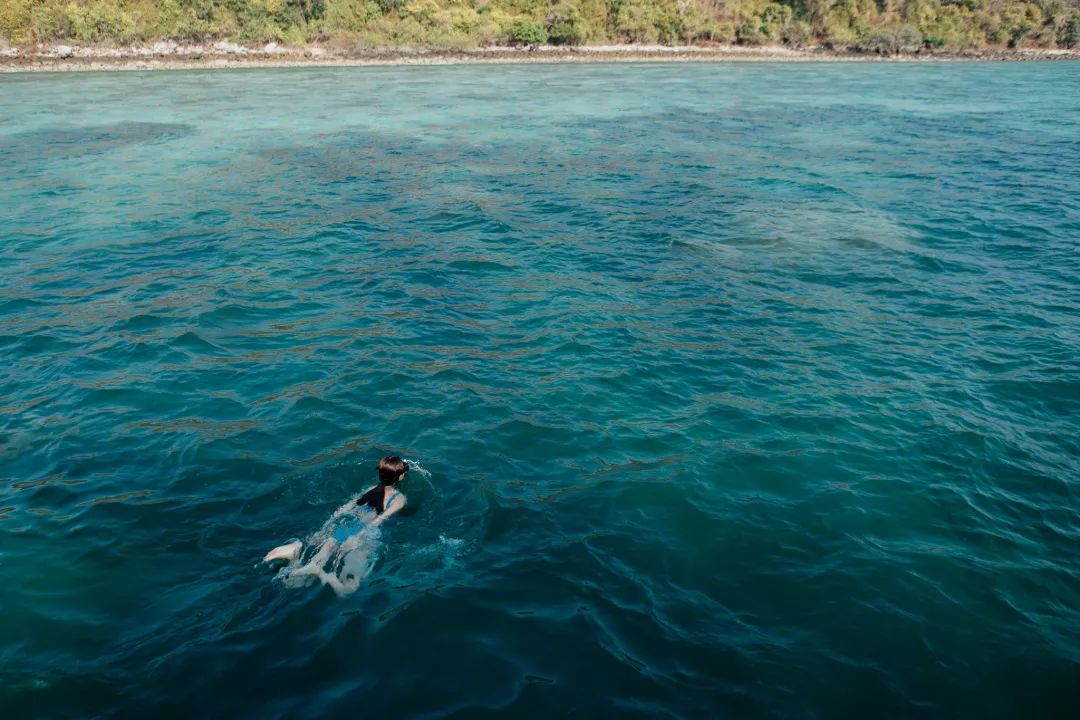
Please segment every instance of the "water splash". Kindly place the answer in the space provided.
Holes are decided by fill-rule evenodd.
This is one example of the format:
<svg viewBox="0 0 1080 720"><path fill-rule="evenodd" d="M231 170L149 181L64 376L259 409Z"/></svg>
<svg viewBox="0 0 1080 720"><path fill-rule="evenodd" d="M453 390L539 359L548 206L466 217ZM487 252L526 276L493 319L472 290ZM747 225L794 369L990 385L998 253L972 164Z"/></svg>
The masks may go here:
<svg viewBox="0 0 1080 720"><path fill-rule="evenodd" d="M422 477L432 490L438 490L431 479L432 473L426 469L417 460L405 458L405 461L408 465L410 473L414 472L418 474Z"/></svg>
<svg viewBox="0 0 1080 720"><path fill-rule="evenodd" d="M357 507L358 495L335 511L323 526L305 540L296 554L275 576L288 588L308 587L316 581L331 587L340 598L356 591L372 569L382 546L380 528L371 524L376 515L369 507Z"/></svg>

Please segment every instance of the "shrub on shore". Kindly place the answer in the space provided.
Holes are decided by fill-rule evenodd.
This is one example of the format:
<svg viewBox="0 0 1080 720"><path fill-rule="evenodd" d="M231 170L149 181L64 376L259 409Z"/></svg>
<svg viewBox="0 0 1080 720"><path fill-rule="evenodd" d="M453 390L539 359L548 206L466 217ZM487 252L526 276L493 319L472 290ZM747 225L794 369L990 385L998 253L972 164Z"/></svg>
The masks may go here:
<svg viewBox="0 0 1080 720"><path fill-rule="evenodd" d="M855 48L860 51L885 55L895 55L903 53L916 53L924 47L924 36L920 31L910 25L893 28L884 28L872 30L859 39Z"/></svg>
<svg viewBox="0 0 1080 720"><path fill-rule="evenodd" d="M1063 22L1058 34L1057 43L1060 47L1067 48L1075 48L1080 46L1080 10L1076 10Z"/></svg>
<svg viewBox="0 0 1080 720"><path fill-rule="evenodd" d="M367 46L400 46L462 47L496 43L574 45L591 42L784 44L796 47L820 44L885 54L932 49L959 50L990 47L1080 47L1080 0L0 0L0 40L20 44L67 41L93 45L125 44L163 40L202 42L224 39L255 44L272 41L300 44L316 41L357 42Z"/></svg>
<svg viewBox="0 0 1080 720"><path fill-rule="evenodd" d="M546 44L548 40L548 34L544 26L537 22L521 18L513 22L508 30L507 37L512 45L525 46L536 46Z"/></svg>

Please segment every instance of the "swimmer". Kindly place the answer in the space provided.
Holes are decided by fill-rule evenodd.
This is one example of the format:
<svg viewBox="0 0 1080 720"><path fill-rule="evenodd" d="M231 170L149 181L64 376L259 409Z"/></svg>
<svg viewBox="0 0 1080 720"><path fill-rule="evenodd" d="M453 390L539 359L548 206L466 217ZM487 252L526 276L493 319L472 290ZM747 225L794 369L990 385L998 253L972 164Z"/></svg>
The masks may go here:
<svg viewBox="0 0 1080 720"><path fill-rule="evenodd" d="M356 551L360 534L369 529L374 529L406 505L406 497L395 486L409 470L408 463L398 456L386 456L378 464L379 484L369 489L355 501L347 504L335 512L327 525L334 525L333 530L311 560L301 566L298 562L303 546L302 541L297 540L275 548L264 556L264 562L284 561L288 564L291 577L298 578L308 575L318 577L341 595L354 591L360 580L355 574L347 576L344 584L336 575L325 573L325 565L339 548L344 552ZM354 515L347 515L351 509L367 506L374 510L375 517L365 524Z"/></svg>

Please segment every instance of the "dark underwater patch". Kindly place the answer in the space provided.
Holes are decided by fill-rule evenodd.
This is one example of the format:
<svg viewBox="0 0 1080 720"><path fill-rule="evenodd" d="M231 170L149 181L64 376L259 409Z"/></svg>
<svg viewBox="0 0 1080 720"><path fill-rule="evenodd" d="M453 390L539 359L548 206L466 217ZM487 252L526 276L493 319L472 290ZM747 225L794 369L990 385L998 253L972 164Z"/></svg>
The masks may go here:
<svg viewBox="0 0 1080 720"><path fill-rule="evenodd" d="M156 144L188 136L195 130L191 124L176 123L137 122L133 121L106 125L79 127L52 127L11 135L0 140L0 163L65 159L102 154L121 147L143 144Z"/></svg>

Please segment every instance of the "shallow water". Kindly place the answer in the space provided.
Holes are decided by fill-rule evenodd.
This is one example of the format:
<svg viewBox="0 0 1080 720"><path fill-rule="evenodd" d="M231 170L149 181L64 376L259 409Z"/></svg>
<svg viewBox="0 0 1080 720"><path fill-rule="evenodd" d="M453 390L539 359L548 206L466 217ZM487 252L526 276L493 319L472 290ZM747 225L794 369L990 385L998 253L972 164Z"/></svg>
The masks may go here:
<svg viewBox="0 0 1080 720"><path fill-rule="evenodd" d="M1080 100L1078 63L1045 64L526 66L274 70L2 76L0 89L0 716L13 717L553 717L1080 717ZM376 459L393 451L418 460L432 474L405 481L410 507L385 525L364 584L345 598L320 585L290 589L258 561L273 546L317 531L341 503L373 482Z"/></svg>

